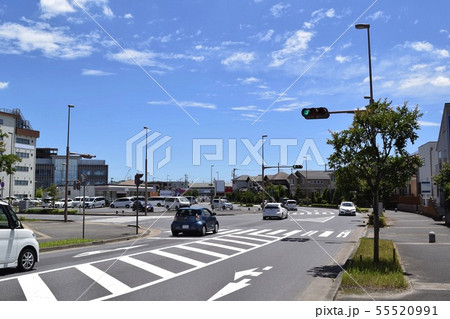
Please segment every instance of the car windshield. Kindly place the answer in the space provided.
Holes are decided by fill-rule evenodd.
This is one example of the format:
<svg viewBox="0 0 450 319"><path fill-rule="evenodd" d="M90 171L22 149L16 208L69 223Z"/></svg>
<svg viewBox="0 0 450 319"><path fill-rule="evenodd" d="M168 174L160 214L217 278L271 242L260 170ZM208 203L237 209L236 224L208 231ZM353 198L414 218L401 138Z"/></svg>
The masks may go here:
<svg viewBox="0 0 450 319"><path fill-rule="evenodd" d="M341 204L341 206L352 207L353 205L353 203L345 202Z"/></svg>
<svg viewBox="0 0 450 319"><path fill-rule="evenodd" d="M201 215L201 210L197 209L182 209L177 212L176 215L182 217L187 217L192 216Z"/></svg>

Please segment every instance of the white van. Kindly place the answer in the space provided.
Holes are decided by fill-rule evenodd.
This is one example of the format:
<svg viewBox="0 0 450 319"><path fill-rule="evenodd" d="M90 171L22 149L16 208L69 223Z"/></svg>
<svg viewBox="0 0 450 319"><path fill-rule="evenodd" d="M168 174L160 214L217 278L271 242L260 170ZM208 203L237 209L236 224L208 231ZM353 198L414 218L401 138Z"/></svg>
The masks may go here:
<svg viewBox="0 0 450 319"><path fill-rule="evenodd" d="M167 209L169 210L172 209L177 210L182 207L190 207L190 201L185 197L165 197L164 204L163 206Z"/></svg>
<svg viewBox="0 0 450 319"><path fill-rule="evenodd" d="M153 197L149 197L148 200L152 205L153 206L155 206L160 207L164 205L165 197L159 196L151 196Z"/></svg>
<svg viewBox="0 0 450 319"><path fill-rule="evenodd" d="M99 207L103 208L105 206L106 202L106 201L105 197L89 197L91 198L87 199L85 204L87 208L94 208Z"/></svg>
<svg viewBox="0 0 450 319"><path fill-rule="evenodd" d="M289 211L292 210L296 211L297 209L297 202L294 200L288 200L285 202L285 206Z"/></svg>
<svg viewBox="0 0 450 319"><path fill-rule="evenodd" d="M35 263L39 261L39 246L34 232L23 227L17 216L11 208L6 202L0 201L0 268L16 267L21 271L28 271L34 268Z"/></svg>
<svg viewBox="0 0 450 319"><path fill-rule="evenodd" d="M84 199L86 203L89 199L89 197L88 196L82 197L84 196L77 196L76 198L75 196L72 202L72 206L75 208L82 207L83 205L83 199Z"/></svg>
<svg viewBox="0 0 450 319"><path fill-rule="evenodd" d="M113 208L121 208L125 207L126 208L130 208L133 204L134 202L133 197L120 197L122 198L118 198L112 202L111 201L110 207Z"/></svg>

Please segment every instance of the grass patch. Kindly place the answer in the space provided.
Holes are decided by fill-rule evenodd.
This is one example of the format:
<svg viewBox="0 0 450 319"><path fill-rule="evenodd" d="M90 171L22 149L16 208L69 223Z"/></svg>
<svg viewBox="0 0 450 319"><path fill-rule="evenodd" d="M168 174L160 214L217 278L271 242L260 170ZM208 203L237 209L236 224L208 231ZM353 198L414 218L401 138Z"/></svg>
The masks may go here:
<svg viewBox="0 0 450 319"><path fill-rule="evenodd" d="M42 248L54 247L70 245L77 244L85 243L95 241L92 239L88 239L74 238L72 239L68 239L52 241L45 242L41 242L39 243L39 247Z"/></svg>
<svg viewBox="0 0 450 319"><path fill-rule="evenodd" d="M64 209L44 208L29 208L31 209L24 210L23 213L30 214L64 214ZM79 212L75 209L68 209L68 214L76 214Z"/></svg>
<svg viewBox="0 0 450 319"><path fill-rule="evenodd" d="M405 280L401 266L398 260L397 251L394 258L394 246L392 241L384 240L380 240L379 245L380 246L379 253L380 261L376 265L373 261L373 238L362 238L359 246L352 260L351 259L347 268L347 273L344 273L341 284L341 288L344 293L351 293L362 292L360 286L369 291L400 290L408 287L407 281Z"/></svg>

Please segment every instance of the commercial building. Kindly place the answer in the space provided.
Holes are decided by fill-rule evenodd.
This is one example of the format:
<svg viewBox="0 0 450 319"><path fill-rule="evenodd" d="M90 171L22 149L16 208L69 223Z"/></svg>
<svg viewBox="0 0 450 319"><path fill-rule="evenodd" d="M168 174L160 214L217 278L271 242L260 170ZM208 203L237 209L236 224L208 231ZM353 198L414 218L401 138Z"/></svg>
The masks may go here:
<svg viewBox="0 0 450 319"><path fill-rule="evenodd" d="M15 154L22 160L14 165L15 171L12 175L5 172L0 172L1 194L2 198L12 197L21 198L27 197L31 198L35 195L36 149L36 142L40 135L39 131L33 129L30 123L25 119L20 110L16 108L11 110L7 109L0 109L0 131L7 136L0 137L0 140L3 144L4 150L3 154Z"/></svg>
<svg viewBox="0 0 450 319"><path fill-rule="evenodd" d="M61 188L65 188L65 175L66 155L58 155L58 149L54 148L37 148L36 169L36 179L37 187L45 188L49 187L52 183ZM108 166L105 162L105 160L89 159L84 159L82 155L70 155L69 158L68 182L69 188L69 196L72 196L73 186L74 181L81 180L81 175L86 175L85 186L105 185L108 184ZM93 189L89 194L94 195Z"/></svg>

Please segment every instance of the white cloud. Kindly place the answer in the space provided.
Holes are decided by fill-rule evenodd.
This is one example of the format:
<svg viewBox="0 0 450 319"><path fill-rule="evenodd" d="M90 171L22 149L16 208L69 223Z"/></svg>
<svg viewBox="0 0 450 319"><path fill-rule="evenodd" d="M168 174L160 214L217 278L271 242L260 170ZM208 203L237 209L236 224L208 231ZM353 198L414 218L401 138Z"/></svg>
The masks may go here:
<svg viewBox="0 0 450 319"><path fill-rule="evenodd" d="M37 23L32 26L25 26L14 23L5 23L0 26L0 52L8 54L21 54L25 52L40 51L44 56L53 58L72 59L89 56L94 50L87 38L93 38L89 36L82 37L72 37L64 33L65 28L53 28L49 25L45 23Z"/></svg>
<svg viewBox="0 0 450 319"><path fill-rule="evenodd" d="M390 19L390 16L385 14L383 11L378 11L373 14L367 17L370 19L376 21L374 20L382 19L386 21Z"/></svg>
<svg viewBox="0 0 450 319"><path fill-rule="evenodd" d="M250 63L254 60L254 53L250 52L239 52L235 53L229 57L221 61L221 64L227 65L227 66L232 64L239 63L249 64Z"/></svg>
<svg viewBox="0 0 450 319"><path fill-rule="evenodd" d="M243 79L238 79L238 81L239 81L243 84L247 84L258 83L260 80L254 77L251 77Z"/></svg>
<svg viewBox="0 0 450 319"><path fill-rule="evenodd" d="M83 75L90 76L107 76L115 74L113 73L107 72L99 70L91 69L83 69L81 74Z"/></svg>
<svg viewBox="0 0 450 319"><path fill-rule="evenodd" d="M339 55L335 57L335 60L340 63L348 62L352 59L351 58L347 56L347 57L340 55Z"/></svg>
<svg viewBox="0 0 450 319"><path fill-rule="evenodd" d="M425 121L418 121L418 122L420 126L433 127L440 127L440 123L437 123Z"/></svg>
<svg viewBox="0 0 450 319"><path fill-rule="evenodd" d="M213 109L217 109L216 105L215 105L211 103L198 102L190 101L178 101L179 106L181 106L185 108L194 108ZM155 105L159 106L164 105L175 105L175 102L166 100L168 101L148 101L147 104L151 105Z"/></svg>
<svg viewBox="0 0 450 319"><path fill-rule="evenodd" d="M443 87L450 87L450 78L448 77L443 76L439 76L434 79L431 80L430 83L436 86Z"/></svg>
<svg viewBox="0 0 450 319"><path fill-rule="evenodd" d="M311 13L311 20L308 22L304 22L304 27L307 29L311 29L320 21L325 18L332 18L336 17L335 9L333 8L326 10L322 8Z"/></svg>
<svg viewBox="0 0 450 319"><path fill-rule="evenodd" d="M433 46L431 43L424 41L419 41L411 43L411 47L415 50L419 52L423 52L423 51L427 52L431 52L433 50Z"/></svg>
<svg viewBox="0 0 450 319"><path fill-rule="evenodd" d="M271 29L270 30L269 29L265 35L260 35L260 40L261 42L265 42L269 41L274 33L274 31L275 30Z"/></svg>
<svg viewBox="0 0 450 319"><path fill-rule="evenodd" d="M52 18L56 16L75 12L78 8L78 4L82 7L88 10L93 7L101 8L103 15L109 18L113 18L114 14L112 10L108 4L110 0L77 0L77 3L67 0L40 0L40 6L42 13L41 17L45 19Z"/></svg>
<svg viewBox="0 0 450 319"><path fill-rule="evenodd" d="M149 51L139 51L132 49L126 49L125 51L121 51L117 53L111 54L108 56L110 59L129 64L135 64L135 61L142 66L146 66L159 67L164 69L168 69L168 67L158 61L157 60L157 54L153 52Z"/></svg>
<svg viewBox="0 0 450 319"><path fill-rule="evenodd" d="M124 15L124 18L127 19L133 19L133 15L130 13L128 13Z"/></svg>
<svg viewBox="0 0 450 319"><path fill-rule="evenodd" d="M287 9L290 7L290 4L288 4L278 3L270 8L270 11L272 15L276 18L278 18L282 16L286 10Z"/></svg>
<svg viewBox="0 0 450 319"><path fill-rule="evenodd" d="M436 49L434 52L440 57L446 58L450 57L449 51L444 49Z"/></svg>
<svg viewBox="0 0 450 319"><path fill-rule="evenodd" d="M230 109L237 111L252 111L263 112L264 110L254 105L251 105L247 106L233 107Z"/></svg>
<svg viewBox="0 0 450 319"><path fill-rule="evenodd" d="M67 0L41 0L40 3L41 10L43 13L42 17L45 18L49 18L62 14L70 13L75 12L75 10L72 6Z"/></svg>
<svg viewBox="0 0 450 319"><path fill-rule="evenodd" d="M284 44L283 50L276 51L272 53L272 57L273 61L272 60L271 66L279 66L284 64L287 60L293 56L297 56L303 54L306 49L308 48L308 44L311 40L313 36L312 32L301 30L297 30L295 34L288 38Z"/></svg>
<svg viewBox="0 0 450 319"><path fill-rule="evenodd" d="M429 66L426 64L416 64L411 67L411 71L414 71L423 69Z"/></svg>
<svg viewBox="0 0 450 319"><path fill-rule="evenodd" d="M9 86L9 82L0 82L0 89L4 89L8 87Z"/></svg>

